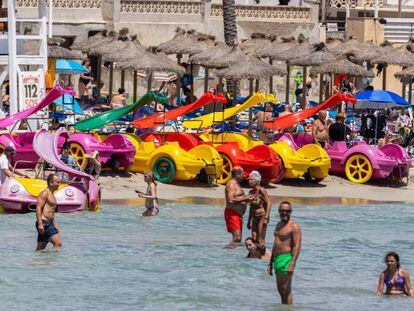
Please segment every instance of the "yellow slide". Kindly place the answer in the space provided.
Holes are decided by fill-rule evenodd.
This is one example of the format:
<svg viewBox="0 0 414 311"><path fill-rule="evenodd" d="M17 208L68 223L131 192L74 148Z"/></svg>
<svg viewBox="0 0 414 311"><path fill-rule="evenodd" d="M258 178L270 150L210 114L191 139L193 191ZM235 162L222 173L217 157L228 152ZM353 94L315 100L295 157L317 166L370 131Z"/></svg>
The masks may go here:
<svg viewBox="0 0 414 311"><path fill-rule="evenodd" d="M245 110L253 107L261 103L268 101L276 103L275 97L271 94L267 96L262 92L257 92L250 97L246 102L238 106L229 108L224 110L224 113L220 111L209 114L196 118L189 120L183 122L183 127L193 129L197 129L201 127L205 127L213 125L213 121L219 123L220 123Z"/></svg>

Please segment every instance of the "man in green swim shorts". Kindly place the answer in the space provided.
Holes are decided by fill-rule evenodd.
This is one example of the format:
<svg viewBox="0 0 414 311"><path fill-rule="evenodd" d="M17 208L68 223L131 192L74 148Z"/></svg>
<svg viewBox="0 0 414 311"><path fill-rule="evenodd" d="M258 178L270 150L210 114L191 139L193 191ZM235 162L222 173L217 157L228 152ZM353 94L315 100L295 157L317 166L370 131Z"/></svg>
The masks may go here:
<svg viewBox="0 0 414 311"><path fill-rule="evenodd" d="M293 220L290 217L292 210L292 206L290 202L285 201L280 203L279 208L280 221L276 226L274 234L275 238L271 257L268 268L268 273L273 276L273 268L275 269L277 288L282 300L282 304L292 304L293 302L291 291L292 278L296 262L300 252L302 235L300 226Z"/></svg>

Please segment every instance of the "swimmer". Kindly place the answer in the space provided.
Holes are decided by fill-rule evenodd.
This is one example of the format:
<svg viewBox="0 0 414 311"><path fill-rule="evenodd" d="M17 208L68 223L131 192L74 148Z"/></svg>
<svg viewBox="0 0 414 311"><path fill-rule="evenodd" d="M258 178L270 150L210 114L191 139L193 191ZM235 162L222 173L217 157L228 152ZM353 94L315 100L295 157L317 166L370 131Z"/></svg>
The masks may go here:
<svg viewBox="0 0 414 311"><path fill-rule="evenodd" d="M269 223L271 207L270 199L267 192L265 188L261 187L260 185L262 178L261 174L257 171L252 171L249 175L249 183L253 189L248 193L253 196L253 200L249 203L250 207L249 215L247 224L247 228L252 230L252 238L258 242L258 247L262 249L263 247L265 250L265 240L267 225Z"/></svg>
<svg viewBox="0 0 414 311"><path fill-rule="evenodd" d="M154 216L158 215L159 211L157 195L156 189L157 185L156 184L154 175L152 171L149 171L144 174L144 179L148 186L147 189L146 193L136 190L136 194L137 193L139 197L147 199L145 201L145 203L146 211L143 212L141 216Z"/></svg>
<svg viewBox="0 0 414 311"><path fill-rule="evenodd" d="M248 252L247 258L252 258L264 260L269 260L271 256L271 253L266 249L259 249L257 244L255 240L251 237L247 237L245 241L245 246L249 253Z"/></svg>
<svg viewBox="0 0 414 311"><path fill-rule="evenodd" d="M385 262L388 268L382 272L380 276L376 293L379 296L384 295L384 283L386 286L385 295L401 295L414 296L412 285L410 279L409 273L405 270L400 267L400 259L398 254L394 252L389 252L385 257Z"/></svg>
<svg viewBox="0 0 414 311"><path fill-rule="evenodd" d="M253 199L253 195L246 196L243 190L240 185L240 183L244 178L244 170L240 167L234 167L231 172L232 178L227 184L225 188L226 207L224 211L224 215L227 231L232 234L232 241L235 243L240 243L242 238L243 216L246 210L248 202Z"/></svg>
<svg viewBox="0 0 414 311"><path fill-rule="evenodd" d="M57 203L54 193L58 188L60 184L61 180L59 176L54 174L50 174L47 179L47 188L41 191L37 199L36 212L37 221L36 222L36 227L38 231L38 234L36 251L44 250L49 242L53 244L53 251L59 251L62 245L62 243L59 236L60 230L57 226L55 220L56 205Z"/></svg>
<svg viewBox="0 0 414 311"><path fill-rule="evenodd" d="M285 201L280 203L279 208L280 221L276 226L274 234L274 243L271 258L268 267L268 273L273 276L273 268L275 269L277 288L282 300L282 304L292 304L293 302L291 290L292 279L296 263L300 252L302 235L300 226L295 221L290 218L292 210L292 207L290 202Z"/></svg>

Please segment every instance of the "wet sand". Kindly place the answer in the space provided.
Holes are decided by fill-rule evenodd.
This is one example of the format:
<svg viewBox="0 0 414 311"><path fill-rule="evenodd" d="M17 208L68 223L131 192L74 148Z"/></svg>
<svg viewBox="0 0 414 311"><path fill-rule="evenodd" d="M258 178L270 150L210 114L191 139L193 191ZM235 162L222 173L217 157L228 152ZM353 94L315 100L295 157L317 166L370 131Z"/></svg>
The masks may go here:
<svg viewBox="0 0 414 311"><path fill-rule="evenodd" d="M336 176L329 176L319 184L311 184L302 179L296 180L288 180L284 181L280 184L270 184L267 188L270 195L278 199L289 198L296 198L306 204L318 204L318 198L328 198L339 204L366 204L372 201L379 202L414 202L414 170L412 169L410 173L410 177L408 185L404 184L398 184L388 181L375 181L362 185L353 184L344 178ZM210 201L215 204L222 204L224 195L224 186L218 185L208 185L195 181L179 181L169 184L158 183L158 195L160 199L169 200L176 200L191 203L198 199L203 205ZM146 186L142 174L129 174L118 176L102 176L100 179L102 190L102 197L105 202L123 202L127 204L132 201L139 200L134 190L138 189L142 191L146 191Z"/></svg>

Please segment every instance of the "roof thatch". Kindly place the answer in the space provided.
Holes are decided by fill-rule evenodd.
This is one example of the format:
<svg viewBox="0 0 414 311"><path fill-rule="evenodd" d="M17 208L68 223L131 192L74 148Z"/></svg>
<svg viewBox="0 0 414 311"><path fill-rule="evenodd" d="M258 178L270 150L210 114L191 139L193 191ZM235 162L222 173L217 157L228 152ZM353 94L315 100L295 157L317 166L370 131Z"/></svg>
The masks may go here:
<svg viewBox="0 0 414 311"><path fill-rule="evenodd" d="M305 41L289 49L284 51L282 55L280 55L279 60L288 61L290 62L292 59L296 59L305 57L312 53L314 49L311 44L307 41Z"/></svg>
<svg viewBox="0 0 414 311"><path fill-rule="evenodd" d="M155 48L149 48L142 51L142 53L137 57L124 61L123 61L118 64L121 68L125 69L130 68L130 69L146 71L146 72L163 71L174 72L182 74L185 72L183 68L177 64L167 56L163 53L159 53L155 52Z"/></svg>
<svg viewBox="0 0 414 311"><path fill-rule="evenodd" d="M146 48L137 38L138 37L134 36L128 41L124 42L125 44L123 48L118 50L114 49L111 52L105 53L102 56L103 59L107 61L118 62L125 61L131 59L135 57L139 57L143 52Z"/></svg>
<svg viewBox="0 0 414 311"><path fill-rule="evenodd" d="M334 54L338 55L343 48L344 40L340 38L327 38L326 41L326 47Z"/></svg>
<svg viewBox="0 0 414 311"><path fill-rule="evenodd" d="M262 53L266 50L272 48L272 41L275 41L275 37L270 38L265 35L266 34L258 33L253 33L250 39L246 39L241 41L240 47L244 53L249 54L249 53L253 53L258 56L262 58Z"/></svg>
<svg viewBox="0 0 414 311"><path fill-rule="evenodd" d="M330 62L335 60L335 56L327 49L324 43L318 43L320 44L315 44L311 46L311 53L306 55L302 57L294 58L289 60L289 63L294 65L305 66L317 66L327 62ZM306 54L307 52L305 49L304 53Z"/></svg>
<svg viewBox="0 0 414 311"><path fill-rule="evenodd" d="M286 68L279 65L273 66L260 60L258 57L251 55L246 55L242 54L238 61L233 63L227 68L222 69L214 71L215 75L228 79L238 80L245 79L255 79L268 78L269 76L286 74Z"/></svg>
<svg viewBox="0 0 414 311"><path fill-rule="evenodd" d="M284 37L286 38L281 38L281 42L276 40L271 43L271 46L265 49L260 53L262 58L263 57L269 57L273 59L274 60L285 60L284 53L288 50L298 45L294 37Z"/></svg>
<svg viewBox="0 0 414 311"><path fill-rule="evenodd" d="M215 68L219 69L228 67L235 63L239 62L239 60L243 58L245 55L240 48L238 44L237 44L233 46L229 52L220 56L205 62L203 62L203 66L207 67L208 68Z"/></svg>
<svg viewBox="0 0 414 311"><path fill-rule="evenodd" d="M165 42L160 44L157 48L157 50L166 54L187 54L191 55L202 52L206 48L210 45L213 45L214 41L213 39L214 37L203 34L197 34L194 30L186 31L181 28L177 28L177 34L171 39Z"/></svg>
<svg viewBox="0 0 414 311"><path fill-rule="evenodd" d="M47 43L48 41L48 57L58 59L83 59L81 54L77 52L71 50L60 46L61 43L65 42L65 39L61 38L55 37L53 38L48 38ZM40 41L36 40L25 40L24 45L25 55L37 55L40 50Z"/></svg>
<svg viewBox="0 0 414 311"><path fill-rule="evenodd" d="M189 63L195 64L199 64L204 66L204 63L212 59L218 58L230 52L232 48L228 46L223 42L217 42L212 46L199 53L192 55L189 59Z"/></svg>
<svg viewBox="0 0 414 311"><path fill-rule="evenodd" d="M87 53L91 55L98 55L100 54L96 54L91 51L93 49L100 46L105 45L117 40L119 36L119 34L115 32L111 31L104 36L99 39L93 41L83 45L82 50L82 52Z"/></svg>
<svg viewBox="0 0 414 311"><path fill-rule="evenodd" d="M410 77L414 77L414 66L412 66L405 69L394 74L395 77L399 78Z"/></svg>
<svg viewBox="0 0 414 311"><path fill-rule="evenodd" d="M414 64L414 54L408 51L404 48L402 49L394 48L391 43L387 42L382 43L380 48L380 52L378 56L372 59L372 63L381 64L386 64L399 65L408 66Z"/></svg>
<svg viewBox="0 0 414 311"><path fill-rule="evenodd" d="M126 42L131 40L128 34L129 30L125 28L120 31L119 35L116 40L112 40L108 42L105 42L105 44L99 44L94 46L90 48L89 54L94 55L101 55L122 49L126 47Z"/></svg>
<svg viewBox="0 0 414 311"><path fill-rule="evenodd" d="M310 72L315 74L326 73L331 73L338 74L343 73L354 76L374 77L374 73L365 69L365 68L350 61L347 57L344 55L334 60L320 65L312 68Z"/></svg>
<svg viewBox="0 0 414 311"><path fill-rule="evenodd" d="M345 52L350 53L352 53L354 56L357 62L361 63L365 61L371 62L377 57L381 54L381 49L371 41L367 41L360 44L358 48L350 49L349 49Z"/></svg>
<svg viewBox="0 0 414 311"><path fill-rule="evenodd" d="M107 37L107 31L105 30L101 32L99 32L93 36L89 37L87 40L83 41L76 41L71 47L71 49L78 50L82 50L87 49L88 45L102 40Z"/></svg>

